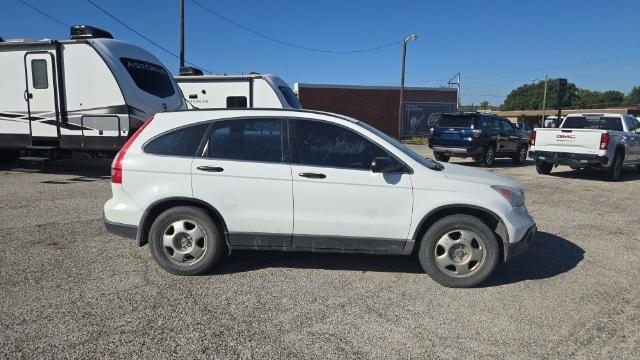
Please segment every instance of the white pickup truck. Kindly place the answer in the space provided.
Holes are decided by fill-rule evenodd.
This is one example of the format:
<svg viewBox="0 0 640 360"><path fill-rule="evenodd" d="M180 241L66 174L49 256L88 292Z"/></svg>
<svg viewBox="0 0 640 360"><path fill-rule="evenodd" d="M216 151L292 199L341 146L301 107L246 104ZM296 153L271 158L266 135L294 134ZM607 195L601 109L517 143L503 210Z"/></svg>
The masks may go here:
<svg viewBox="0 0 640 360"><path fill-rule="evenodd" d="M530 149L529 156L536 161L536 168L538 173L548 175L554 166L561 165L567 165L575 169L582 168L592 168L605 170L611 180L618 180L624 165L636 165L640 171L640 122L633 116L607 113L589 114L571 114L566 117L559 128L537 128L530 135Z"/></svg>

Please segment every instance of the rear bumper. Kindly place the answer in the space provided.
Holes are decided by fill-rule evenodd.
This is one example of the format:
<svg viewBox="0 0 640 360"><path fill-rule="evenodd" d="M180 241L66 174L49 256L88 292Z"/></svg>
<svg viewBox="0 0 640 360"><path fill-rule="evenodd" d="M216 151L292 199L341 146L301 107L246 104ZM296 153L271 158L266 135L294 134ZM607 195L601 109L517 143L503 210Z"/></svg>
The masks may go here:
<svg viewBox="0 0 640 360"><path fill-rule="evenodd" d="M107 231L115 235L135 240L137 237L138 226L117 223L109 221L103 214L105 227Z"/></svg>
<svg viewBox="0 0 640 360"><path fill-rule="evenodd" d="M529 157L537 161L540 160L555 164L573 166L605 165L606 165L609 160L607 156L603 156L591 154L561 153L563 152L532 151L529 152Z"/></svg>
<svg viewBox="0 0 640 360"><path fill-rule="evenodd" d="M535 224L528 229L520 240L516 242L512 243L506 243L504 247L504 261L508 261L519 255L525 251L533 240L537 232L537 228Z"/></svg>

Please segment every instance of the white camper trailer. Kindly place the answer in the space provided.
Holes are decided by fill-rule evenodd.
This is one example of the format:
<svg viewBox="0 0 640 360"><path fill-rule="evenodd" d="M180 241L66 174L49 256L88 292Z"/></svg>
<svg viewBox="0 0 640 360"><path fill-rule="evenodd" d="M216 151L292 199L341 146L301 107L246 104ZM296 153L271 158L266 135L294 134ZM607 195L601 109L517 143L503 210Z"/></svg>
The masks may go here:
<svg viewBox="0 0 640 360"><path fill-rule="evenodd" d="M300 103L294 92L282 79L274 75L252 73L245 75L203 75L199 70L191 68L181 68L181 75L175 78L185 97L189 108L205 109L228 108L292 108L297 109L301 108Z"/></svg>
<svg viewBox="0 0 640 360"><path fill-rule="evenodd" d="M0 42L0 124L0 152L7 150L43 148L62 150L80 150L90 152L116 152L131 134L151 116L159 111L185 109L186 104L180 91L171 75L158 59L140 47L114 39L108 32L88 26L72 26L70 40L9 40Z"/></svg>

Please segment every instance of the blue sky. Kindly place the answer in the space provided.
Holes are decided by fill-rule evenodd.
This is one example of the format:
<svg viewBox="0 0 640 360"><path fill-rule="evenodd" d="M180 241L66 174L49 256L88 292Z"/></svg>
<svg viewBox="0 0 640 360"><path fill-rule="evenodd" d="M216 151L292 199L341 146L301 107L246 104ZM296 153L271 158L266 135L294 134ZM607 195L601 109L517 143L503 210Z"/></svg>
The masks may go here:
<svg viewBox="0 0 640 360"><path fill-rule="evenodd" d="M495 105L500 104L511 89L534 78L565 77L579 86L595 90L615 89L626 93L640 81L640 0L562 1L413 1L405 0L383 1L299 1L222 1L196 0L213 10L236 22L279 40L308 47L341 51L370 48L402 39L407 34L416 33L420 37L408 47L406 84L416 86L441 86L458 71L462 72L462 103L469 104L486 100ZM186 59L216 73L236 73L254 71L277 74L293 86L294 82L376 85L395 85L399 84L401 49L399 45L368 53L336 54L313 52L272 42L215 17L190 1L186 0ZM174 52L178 53L178 0L93 0L98 4L148 37ZM155 54L173 72L177 72L178 60L149 43L99 11L85 0L23 0L67 24L89 24L109 30L115 37L140 45ZM0 36L6 38L25 37L63 39L68 37L68 29L29 8L16 0L3 0L3 9L0 13Z"/></svg>

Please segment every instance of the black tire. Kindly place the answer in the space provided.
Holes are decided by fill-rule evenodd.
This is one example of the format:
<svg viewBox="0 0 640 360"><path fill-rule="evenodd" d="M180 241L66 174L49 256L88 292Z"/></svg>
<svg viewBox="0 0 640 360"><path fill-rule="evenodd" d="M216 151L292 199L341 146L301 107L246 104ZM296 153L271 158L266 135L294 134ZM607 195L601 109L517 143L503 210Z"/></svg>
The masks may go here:
<svg viewBox="0 0 640 360"><path fill-rule="evenodd" d="M538 160L536 163L536 170L538 174L547 175L551 173L554 164L546 162L542 160Z"/></svg>
<svg viewBox="0 0 640 360"><path fill-rule="evenodd" d="M616 153L613 160L611 165L607 171L607 176L608 180L613 181L617 181L620 179L622 171L623 166L624 156L620 153Z"/></svg>
<svg viewBox="0 0 640 360"><path fill-rule="evenodd" d="M450 155L443 153L438 152L434 152L435 159L438 161L444 162L448 162L450 159Z"/></svg>
<svg viewBox="0 0 640 360"><path fill-rule="evenodd" d="M517 151L513 156L512 158L515 165L521 165L525 163L526 161L528 149L527 146L522 145L524 146L519 147Z"/></svg>
<svg viewBox="0 0 640 360"><path fill-rule="evenodd" d="M443 218L434 223L426 232L421 239L419 251L419 261L425 272L435 281L444 286L461 288L477 286L490 276L499 262L500 253L498 240L489 227L478 218L467 215L452 215ZM463 262L456 264L470 273L457 275L458 266L450 265L454 270L443 268L437 258L449 260L459 251L454 248L456 241L452 242L452 246L446 251L440 244L445 237L449 240L450 235L458 232L471 232L482 254L481 260L473 264L473 260L467 264Z"/></svg>
<svg viewBox="0 0 640 360"><path fill-rule="evenodd" d="M489 167L493 165L495 161L496 150L494 146L489 146L483 149L481 157L479 163L482 167Z"/></svg>
<svg viewBox="0 0 640 360"><path fill-rule="evenodd" d="M204 210L196 207L184 206L178 206L162 212L155 220L151 226L148 240L150 252L155 261L165 270L173 274L186 276L197 275L207 272L220 260L224 251L224 239L221 230ZM172 246L165 246L162 238L166 235L173 238ZM199 226L204 236L202 237L195 235L191 237L188 231L192 232ZM196 259L189 250L204 251ZM175 228L179 226L184 229L183 233ZM189 221L194 228L189 229ZM178 260L182 256L182 261Z"/></svg>

